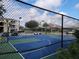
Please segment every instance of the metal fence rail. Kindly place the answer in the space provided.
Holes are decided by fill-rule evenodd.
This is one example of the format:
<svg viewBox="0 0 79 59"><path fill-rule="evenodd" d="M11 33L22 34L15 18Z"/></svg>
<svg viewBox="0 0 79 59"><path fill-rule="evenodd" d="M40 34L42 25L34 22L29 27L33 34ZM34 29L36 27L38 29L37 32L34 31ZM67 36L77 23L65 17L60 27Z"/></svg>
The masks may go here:
<svg viewBox="0 0 79 59"><path fill-rule="evenodd" d="M62 41L58 42L47 45L36 48L34 48L27 50L26 49L21 51L17 50L18 51L13 51L1 53L0 54L1 55L9 54L20 53L18 52L22 53L32 51L37 50L42 48L49 47L53 45L61 43L61 42ZM65 42L63 43L69 42L73 43L75 41L73 40L66 40L62 42ZM65 45L62 47L65 48Z"/></svg>

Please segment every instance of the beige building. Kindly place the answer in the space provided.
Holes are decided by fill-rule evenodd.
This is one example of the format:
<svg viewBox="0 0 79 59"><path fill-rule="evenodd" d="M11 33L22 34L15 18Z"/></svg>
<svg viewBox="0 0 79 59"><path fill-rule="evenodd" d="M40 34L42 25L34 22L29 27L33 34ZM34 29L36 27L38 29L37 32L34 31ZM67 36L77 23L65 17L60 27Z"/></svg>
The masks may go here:
<svg viewBox="0 0 79 59"><path fill-rule="evenodd" d="M0 33L4 32L8 32L19 31L20 23L21 22L13 19L5 18L0 18Z"/></svg>

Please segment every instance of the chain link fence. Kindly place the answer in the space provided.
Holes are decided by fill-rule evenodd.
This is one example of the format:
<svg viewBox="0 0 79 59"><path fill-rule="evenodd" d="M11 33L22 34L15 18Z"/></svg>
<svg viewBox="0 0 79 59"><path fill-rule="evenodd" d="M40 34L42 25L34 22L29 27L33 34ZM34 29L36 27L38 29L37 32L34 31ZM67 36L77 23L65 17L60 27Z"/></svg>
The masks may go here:
<svg viewBox="0 0 79 59"><path fill-rule="evenodd" d="M69 44L70 44L75 41L75 37L73 35L74 31L79 29L79 23L78 19L62 14L49 10L51 8L47 9L43 8L32 4L30 4L21 0L15 0L17 1L9 0L3 0L4 8L6 9L6 13L3 15L4 17L2 21L0 19L0 28L1 32L8 32L9 34L9 36L7 38L7 42L3 43L1 43L0 46L0 59L6 59L4 58L11 59L38 59L51 54L56 52L59 48L67 48ZM2 22L4 25L3 27L1 24ZM2 39L0 40L3 42ZM5 21L9 20L8 21L8 22Z"/></svg>

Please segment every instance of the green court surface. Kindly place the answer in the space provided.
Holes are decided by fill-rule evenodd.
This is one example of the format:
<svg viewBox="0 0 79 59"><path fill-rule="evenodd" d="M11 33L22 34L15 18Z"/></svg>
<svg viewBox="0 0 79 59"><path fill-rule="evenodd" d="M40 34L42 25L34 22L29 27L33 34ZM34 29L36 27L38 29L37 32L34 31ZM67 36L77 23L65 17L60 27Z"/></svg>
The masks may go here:
<svg viewBox="0 0 79 59"><path fill-rule="evenodd" d="M24 59L17 53L13 53L15 54L10 54L0 55L0 59Z"/></svg>
<svg viewBox="0 0 79 59"><path fill-rule="evenodd" d="M0 45L0 53L11 52L12 51L16 51L12 48L14 47L10 47L12 46L8 43L3 43L1 44Z"/></svg>
<svg viewBox="0 0 79 59"><path fill-rule="evenodd" d="M12 40L8 41L13 44L18 44L21 43L19 44L24 43L28 43L40 41L41 40L34 39L36 38L33 38L29 39L22 39Z"/></svg>
<svg viewBox="0 0 79 59"><path fill-rule="evenodd" d="M3 53L15 51L15 49L8 43L3 43L1 44L0 45L0 53ZM22 58L19 53L15 53L13 54L8 54L0 55L0 59L22 59Z"/></svg>
<svg viewBox="0 0 79 59"><path fill-rule="evenodd" d="M11 43L0 43L0 53L13 52L15 52L16 51L14 47L11 45L13 44L26 43L28 43L40 41L34 38L29 38L31 39L20 39L12 40L8 41ZM23 59L22 55L19 53L10 53L12 54L8 54L0 55L0 59Z"/></svg>

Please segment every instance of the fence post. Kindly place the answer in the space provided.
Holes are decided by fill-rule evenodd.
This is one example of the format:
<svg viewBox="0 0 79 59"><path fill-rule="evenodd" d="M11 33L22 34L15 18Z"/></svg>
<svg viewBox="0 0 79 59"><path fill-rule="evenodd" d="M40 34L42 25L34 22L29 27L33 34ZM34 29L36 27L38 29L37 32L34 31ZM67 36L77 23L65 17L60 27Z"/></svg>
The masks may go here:
<svg viewBox="0 0 79 59"><path fill-rule="evenodd" d="M61 15L61 48L63 48L63 37L64 39L63 34L63 27L64 15Z"/></svg>

